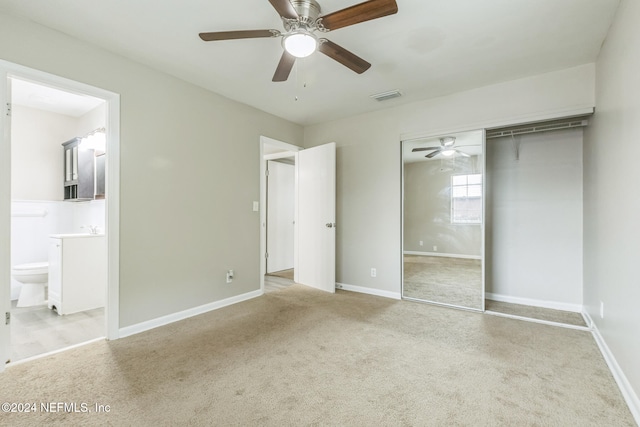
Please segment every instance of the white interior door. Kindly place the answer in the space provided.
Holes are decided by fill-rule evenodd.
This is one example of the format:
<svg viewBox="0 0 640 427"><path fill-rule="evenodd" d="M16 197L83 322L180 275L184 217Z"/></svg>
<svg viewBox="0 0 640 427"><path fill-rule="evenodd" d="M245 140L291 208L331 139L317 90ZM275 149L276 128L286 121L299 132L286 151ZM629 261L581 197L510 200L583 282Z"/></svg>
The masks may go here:
<svg viewBox="0 0 640 427"><path fill-rule="evenodd" d="M10 247L11 184L10 125L10 113L7 103L11 102L10 81L5 70L0 69L0 112L1 116L0 121L0 163L0 311L0 373L5 369L5 363L10 359L10 326L6 320L6 316L11 312L10 287L11 274Z"/></svg>
<svg viewBox="0 0 640 427"><path fill-rule="evenodd" d="M296 282L329 292L335 292L335 229L336 169L336 143L330 143L301 151L296 154L297 188L297 217L296 221L297 263L294 273Z"/></svg>
<svg viewBox="0 0 640 427"><path fill-rule="evenodd" d="M294 268L294 225L295 203L295 166L270 159L267 163L268 174L267 181L267 273L271 273Z"/></svg>

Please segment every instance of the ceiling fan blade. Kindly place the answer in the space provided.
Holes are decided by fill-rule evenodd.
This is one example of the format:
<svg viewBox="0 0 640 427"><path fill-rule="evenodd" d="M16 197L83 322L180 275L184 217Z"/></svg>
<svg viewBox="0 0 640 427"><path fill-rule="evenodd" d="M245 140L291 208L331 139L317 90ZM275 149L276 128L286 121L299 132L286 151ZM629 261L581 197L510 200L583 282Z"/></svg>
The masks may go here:
<svg viewBox="0 0 640 427"><path fill-rule="evenodd" d="M379 18L397 13L398 7L395 0L370 0L329 14L321 17L321 24L328 30L332 30Z"/></svg>
<svg viewBox="0 0 640 427"><path fill-rule="evenodd" d="M280 35L280 32L276 30L242 30L238 31L230 31L199 33L200 38L204 41L214 41L238 39L253 38L257 38L276 37Z"/></svg>
<svg viewBox="0 0 640 427"><path fill-rule="evenodd" d="M354 54L340 46L326 39L321 39L318 50L322 53L326 55L359 74L361 74L370 68L371 64Z"/></svg>
<svg viewBox="0 0 640 427"><path fill-rule="evenodd" d="M441 150L437 150L425 156L427 158L432 158L436 156L436 155L440 153Z"/></svg>
<svg viewBox="0 0 640 427"><path fill-rule="evenodd" d="M459 150L455 150L456 152L457 153L463 156L464 157L470 157L470 155L466 153Z"/></svg>
<svg viewBox="0 0 640 427"><path fill-rule="evenodd" d="M431 150L438 150L442 147L422 147L418 148L415 148L411 151L414 152L424 151Z"/></svg>
<svg viewBox="0 0 640 427"><path fill-rule="evenodd" d="M282 82L287 80L295 62L296 57L290 54L286 51L284 51L273 77L272 82Z"/></svg>
<svg viewBox="0 0 640 427"><path fill-rule="evenodd" d="M299 16L292 5L289 0L268 0L281 17L289 19L298 19Z"/></svg>

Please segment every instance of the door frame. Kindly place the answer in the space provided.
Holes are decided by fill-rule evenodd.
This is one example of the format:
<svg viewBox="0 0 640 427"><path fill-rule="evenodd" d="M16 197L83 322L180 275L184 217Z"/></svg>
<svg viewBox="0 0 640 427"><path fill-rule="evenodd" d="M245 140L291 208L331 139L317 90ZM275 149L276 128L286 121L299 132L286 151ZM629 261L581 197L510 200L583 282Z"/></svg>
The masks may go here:
<svg viewBox="0 0 640 427"><path fill-rule="evenodd" d="M265 159L265 145L275 146L284 150L295 152L303 150L302 147L291 144L264 136L260 136L259 144L260 164L260 200L259 204L260 218L260 251L259 255L260 259L260 291L264 294L264 277L266 273L266 240L267 190L266 163L268 159ZM294 270L297 258L296 253L296 249L294 246ZM296 240L294 236L294 245L296 244Z"/></svg>
<svg viewBox="0 0 640 427"><path fill-rule="evenodd" d="M4 290L10 295L10 242L11 204L11 155L10 118L7 110L10 104L9 91L10 77L16 78L78 94L91 96L105 100L106 104L107 151L106 182L106 230L108 262L107 270L108 280L105 313L105 335L108 340L118 339L119 335L119 253L120 169L120 94L62 77L6 61L0 59L0 102L3 112L1 121L3 130L0 134L0 193L0 274L0 296L4 295ZM6 364L0 362L0 373Z"/></svg>

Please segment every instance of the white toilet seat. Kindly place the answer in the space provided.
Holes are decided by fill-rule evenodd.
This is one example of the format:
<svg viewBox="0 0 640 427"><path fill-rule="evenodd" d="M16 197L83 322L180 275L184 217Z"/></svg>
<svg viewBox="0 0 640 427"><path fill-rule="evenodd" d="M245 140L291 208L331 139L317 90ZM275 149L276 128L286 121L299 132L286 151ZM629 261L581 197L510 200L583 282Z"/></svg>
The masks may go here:
<svg viewBox="0 0 640 427"><path fill-rule="evenodd" d="M12 275L16 276L21 276L43 274L48 274L49 262L37 262L35 263L27 263L15 265L12 270Z"/></svg>

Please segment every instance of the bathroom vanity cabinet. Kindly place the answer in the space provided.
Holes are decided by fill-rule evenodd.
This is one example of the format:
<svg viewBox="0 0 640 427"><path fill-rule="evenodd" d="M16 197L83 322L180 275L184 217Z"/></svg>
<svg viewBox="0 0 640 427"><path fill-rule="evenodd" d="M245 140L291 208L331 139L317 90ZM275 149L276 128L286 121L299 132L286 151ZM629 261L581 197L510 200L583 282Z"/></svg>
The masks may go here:
<svg viewBox="0 0 640 427"><path fill-rule="evenodd" d="M107 264L106 239L104 235L77 234L50 235L49 252L49 284L48 307L56 310L59 315L64 315L104 307L106 298L107 280Z"/></svg>
<svg viewBox="0 0 640 427"><path fill-rule="evenodd" d="M81 139L76 137L62 144L64 148L64 200L73 201L80 201L93 200L95 193L95 152L91 149L82 149L80 145Z"/></svg>

